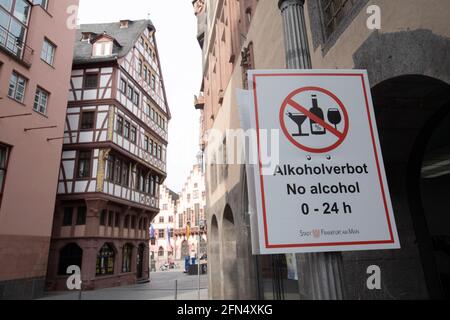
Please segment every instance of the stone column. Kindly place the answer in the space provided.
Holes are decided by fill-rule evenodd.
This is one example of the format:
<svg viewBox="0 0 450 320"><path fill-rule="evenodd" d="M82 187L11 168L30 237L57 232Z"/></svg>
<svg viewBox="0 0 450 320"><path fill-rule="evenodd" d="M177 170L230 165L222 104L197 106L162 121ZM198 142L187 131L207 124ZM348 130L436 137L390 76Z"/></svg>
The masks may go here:
<svg viewBox="0 0 450 320"><path fill-rule="evenodd" d="M313 253L309 254L297 254L297 265L299 276L299 288L301 297L308 299L321 300L337 300L344 299L342 263L342 255L339 253ZM304 13L304 6L305 0L279 0L278 3L282 16L284 33L286 57L286 67L289 69L311 69L312 67Z"/></svg>

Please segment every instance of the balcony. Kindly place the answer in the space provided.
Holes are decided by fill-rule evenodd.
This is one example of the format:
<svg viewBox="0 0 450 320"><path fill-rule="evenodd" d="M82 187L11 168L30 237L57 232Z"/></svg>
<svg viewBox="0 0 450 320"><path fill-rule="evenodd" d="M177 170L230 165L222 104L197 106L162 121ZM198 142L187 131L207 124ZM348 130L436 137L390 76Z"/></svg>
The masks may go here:
<svg viewBox="0 0 450 320"><path fill-rule="evenodd" d="M23 42L0 25L0 50L4 52L28 68L31 67L33 54L34 54L34 50L28 46Z"/></svg>

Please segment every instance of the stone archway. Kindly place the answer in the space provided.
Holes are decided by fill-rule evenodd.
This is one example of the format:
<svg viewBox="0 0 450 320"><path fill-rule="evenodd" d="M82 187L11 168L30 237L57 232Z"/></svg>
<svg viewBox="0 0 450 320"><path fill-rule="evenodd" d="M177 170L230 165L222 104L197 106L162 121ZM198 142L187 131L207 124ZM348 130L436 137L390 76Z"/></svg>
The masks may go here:
<svg viewBox="0 0 450 320"><path fill-rule="evenodd" d="M221 250L219 234L219 227L217 219L214 214L211 221L211 226L209 229L208 262L208 276L210 280L209 293L210 297L215 300L222 298L222 287L223 283L221 273Z"/></svg>
<svg viewBox="0 0 450 320"><path fill-rule="evenodd" d="M402 245L402 256L418 257L410 260L401 257L391 269L392 279L385 279L386 283L392 283L391 295L407 298L402 292L394 292L406 286L410 287L411 297L434 298L443 297L442 280L438 271L432 234L429 224L430 216L422 197L427 197L428 202L436 203L444 199L450 205L447 199L440 197L438 192L432 190L429 181L424 184L422 171L427 164L427 147L434 130L450 110L450 86L446 83L431 77L420 75L403 75L384 80L377 84L372 91L380 138L386 170L400 238ZM400 272L405 279L415 278L414 282L404 280L404 283L395 278ZM450 130L450 122L445 122L447 137ZM446 228L450 236L450 223ZM450 152L446 158L450 161ZM446 223L441 219L441 225ZM450 187L446 193L450 194ZM422 273L424 278L419 277Z"/></svg>
<svg viewBox="0 0 450 320"><path fill-rule="evenodd" d="M237 252L237 235L234 217L231 208L227 205L225 209L222 224L222 259L223 281L223 285L224 299L238 299L239 295L238 267Z"/></svg>

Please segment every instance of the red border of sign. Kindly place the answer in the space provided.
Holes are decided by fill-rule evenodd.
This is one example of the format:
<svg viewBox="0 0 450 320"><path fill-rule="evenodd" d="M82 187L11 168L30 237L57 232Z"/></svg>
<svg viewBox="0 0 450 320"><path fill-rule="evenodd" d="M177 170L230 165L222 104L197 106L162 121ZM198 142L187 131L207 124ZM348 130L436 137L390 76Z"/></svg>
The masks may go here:
<svg viewBox="0 0 450 320"><path fill-rule="evenodd" d="M335 149L341 145L344 141L347 136L349 129L349 117L346 109L344 105L340 99L335 95L331 92L323 88L311 86L297 89L290 93L283 102L281 107L279 116L280 120L281 127L287 139L295 146L305 151L313 153L325 153ZM343 132L339 132L342 137L338 137L338 141L330 146L322 148L316 148L305 146L301 144L294 139L286 128L286 124L284 118L284 112L289 104L295 102L292 98L297 95L302 93L306 91L317 91L329 96L331 98L337 103L342 110L343 115L345 124Z"/></svg>
<svg viewBox="0 0 450 320"><path fill-rule="evenodd" d="M290 248L312 247L341 246L351 246L377 244L391 244L395 243L389 212L386 195L381 172L379 156L376 147L374 129L372 123L372 118L370 113L368 96L365 83L364 74L354 73L319 74L317 73L280 73L276 74L253 74L253 88L257 137L259 166L260 170L260 181L262 201L265 244L265 249ZM365 99L366 107L374 152L377 168L379 181L390 235L390 240L359 241L357 242L342 242L320 243L285 244L279 244L275 245L269 243L268 234L265 194L264 191L264 179L261 173L262 169L261 154L259 128L259 118L258 103L256 91L256 77L278 77L280 76L355 76L361 78Z"/></svg>

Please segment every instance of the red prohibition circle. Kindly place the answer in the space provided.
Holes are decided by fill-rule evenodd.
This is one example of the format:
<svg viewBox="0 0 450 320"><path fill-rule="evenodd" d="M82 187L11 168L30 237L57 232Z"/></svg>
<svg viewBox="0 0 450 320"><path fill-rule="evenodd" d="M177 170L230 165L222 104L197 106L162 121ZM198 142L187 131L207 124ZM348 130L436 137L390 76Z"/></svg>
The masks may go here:
<svg viewBox="0 0 450 320"><path fill-rule="evenodd" d="M310 86L312 87L304 87L296 90L289 94L281 106L279 115L281 127L285 135L292 144L301 149L308 152L315 153L325 153L333 150L340 146L344 141L347 136L349 129L349 118L348 113L344 105L338 97L330 91L323 88ZM294 97L306 91L317 91L327 95L333 99L338 105L342 109L345 124L343 132L338 137L338 141L330 146L322 148L314 148L303 145L294 139L289 132L286 127L285 118L284 114L286 109L292 102Z"/></svg>

